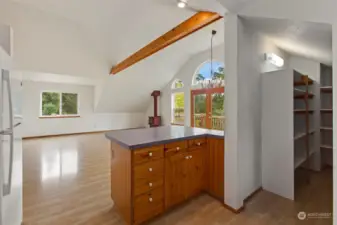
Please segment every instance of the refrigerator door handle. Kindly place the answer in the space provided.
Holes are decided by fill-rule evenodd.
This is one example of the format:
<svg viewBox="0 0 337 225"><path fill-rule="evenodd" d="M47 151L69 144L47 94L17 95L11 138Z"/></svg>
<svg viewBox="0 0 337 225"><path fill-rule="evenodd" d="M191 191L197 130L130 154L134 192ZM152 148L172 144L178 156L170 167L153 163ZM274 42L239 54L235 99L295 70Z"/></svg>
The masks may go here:
<svg viewBox="0 0 337 225"><path fill-rule="evenodd" d="M22 124L23 123L19 122L17 123L12 127L15 128Z"/></svg>
<svg viewBox="0 0 337 225"><path fill-rule="evenodd" d="M11 136L10 137L10 144L9 163L9 170L8 179L7 183L3 183L3 196L9 195L11 193L12 183L13 164L14 156L14 136L13 132L14 128L13 121L13 109L11 91L11 84L9 75L9 71L2 70L2 77L3 81L2 83L6 82L7 84L8 97L9 113L9 122L10 128L3 134Z"/></svg>

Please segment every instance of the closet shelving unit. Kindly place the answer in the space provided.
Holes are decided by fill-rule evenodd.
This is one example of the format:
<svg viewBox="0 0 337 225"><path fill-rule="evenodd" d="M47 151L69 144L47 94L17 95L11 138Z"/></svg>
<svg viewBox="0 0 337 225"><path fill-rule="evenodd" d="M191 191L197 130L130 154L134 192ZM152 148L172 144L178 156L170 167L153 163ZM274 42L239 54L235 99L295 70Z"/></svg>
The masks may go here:
<svg viewBox="0 0 337 225"><path fill-rule="evenodd" d="M310 116L315 112L311 108L312 106L311 101L314 97L311 86L313 85L314 81L306 75L302 75L295 71L294 72L294 134L294 169L296 169L305 163L307 163L310 168L310 162L309 157L315 152L311 148L310 137L315 133L315 129L313 128ZM297 142L303 142L299 144Z"/></svg>
<svg viewBox="0 0 337 225"><path fill-rule="evenodd" d="M319 93L317 82L302 74L291 69L286 69L262 74L262 121L261 125L262 137L262 187L266 190L292 200L295 200L295 170L302 166L311 170L319 156L319 140L317 140L319 136L319 104L317 97Z"/></svg>
<svg viewBox="0 0 337 225"><path fill-rule="evenodd" d="M323 165L332 165L332 151L333 147L332 143L333 129L332 117L333 113L332 104L333 97L332 96L333 89L332 84L332 68L328 66L321 64L321 76L320 81L321 79L320 95L321 97L320 102L321 106L320 115L321 124L320 129L320 138L321 140L320 147L322 155L322 161Z"/></svg>

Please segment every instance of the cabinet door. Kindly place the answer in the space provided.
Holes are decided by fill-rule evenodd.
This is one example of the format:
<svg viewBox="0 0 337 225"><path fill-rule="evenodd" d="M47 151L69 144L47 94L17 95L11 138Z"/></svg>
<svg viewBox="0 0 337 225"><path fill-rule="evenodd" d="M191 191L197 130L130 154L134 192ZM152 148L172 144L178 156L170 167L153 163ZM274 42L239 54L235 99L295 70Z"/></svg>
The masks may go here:
<svg viewBox="0 0 337 225"><path fill-rule="evenodd" d="M165 209L167 209L185 200L184 191L184 180L186 176L186 171L185 167L186 167L187 160L184 153L180 153L165 158Z"/></svg>
<svg viewBox="0 0 337 225"><path fill-rule="evenodd" d="M192 151L187 154L188 160L187 158L186 171L186 177L184 185L185 195L186 199L194 196L198 194L203 190L204 186L205 165L204 160L204 150L206 149L201 148L200 149Z"/></svg>
<svg viewBox="0 0 337 225"><path fill-rule="evenodd" d="M209 184L208 192L215 197L222 199L224 198L224 140L222 139L213 139L213 138L208 140L209 154L208 160L209 170L208 172Z"/></svg>

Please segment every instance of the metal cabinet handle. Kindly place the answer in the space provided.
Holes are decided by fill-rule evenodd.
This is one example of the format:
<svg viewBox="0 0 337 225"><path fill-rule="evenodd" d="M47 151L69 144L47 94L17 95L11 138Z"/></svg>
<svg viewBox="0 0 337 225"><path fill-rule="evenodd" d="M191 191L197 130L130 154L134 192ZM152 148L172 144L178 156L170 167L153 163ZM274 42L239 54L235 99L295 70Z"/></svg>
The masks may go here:
<svg viewBox="0 0 337 225"><path fill-rule="evenodd" d="M153 202L153 198L151 196L149 199L149 202Z"/></svg>
<svg viewBox="0 0 337 225"><path fill-rule="evenodd" d="M152 172L154 170L151 168L149 168L149 172Z"/></svg>
<svg viewBox="0 0 337 225"><path fill-rule="evenodd" d="M199 142L196 144L199 146L202 144Z"/></svg>
<svg viewBox="0 0 337 225"><path fill-rule="evenodd" d="M177 146L176 151L179 151L180 149L180 147L178 147Z"/></svg>
<svg viewBox="0 0 337 225"><path fill-rule="evenodd" d="M152 154L154 153L150 152L148 153L149 157L152 157L154 155Z"/></svg>
<svg viewBox="0 0 337 225"><path fill-rule="evenodd" d="M152 187L154 185L151 183L149 183L149 187Z"/></svg>
<svg viewBox="0 0 337 225"><path fill-rule="evenodd" d="M192 156L189 156L189 159L192 159Z"/></svg>
<svg viewBox="0 0 337 225"><path fill-rule="evenodd" d="M189 156L185 156L185 159L189 159Z"/></svg>

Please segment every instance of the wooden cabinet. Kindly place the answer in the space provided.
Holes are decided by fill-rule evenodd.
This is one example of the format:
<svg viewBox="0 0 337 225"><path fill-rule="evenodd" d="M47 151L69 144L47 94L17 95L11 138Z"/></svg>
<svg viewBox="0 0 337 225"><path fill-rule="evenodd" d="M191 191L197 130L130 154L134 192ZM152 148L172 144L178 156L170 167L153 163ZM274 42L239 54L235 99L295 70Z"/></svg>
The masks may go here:
<svg viewBox="0 0 337 225"><path fill-rule="evenodd" d="M141 149L133 152L133 163L136 164L140 164L152 161L163 158L164 156L164 146L162 145L157 145L159 146L154 146L146 148Z"/></svg>
<svg viewBox="0 0 337 225"><path fill-rule="evenodd" d="M204 148L200 148L190 152L182 153L171 156L165 158L165 209L169 208L179 203L200 193L205 187L204 183L205 179L205 167L204 152L208 150Z"/></svg>
<svg viewBox="0 0 337 225"><path fill-rule="evenodd" d="M143 195L137 196L134 201L134 223L136 224L140 224L154 217L163 212L164 208L164 206L163 201L164 203L163 194L163 190L159 188L149 192Z"/></svg>
<svg viewBox="0 0 337 225"><path fill-rule="evenodd" d="M133 151L133 168L132 172L133 182L133 192L132 201L133 207L132 220L132 224L140 224L154 217L163 212L164 208L164 186L163 188L164 180L164 145L160 145Z"/></svg>
<svg viewBox="0 0 337 225"><path fill-rule="evenodd" d="M203 147L205 146L207 142L206 143L206 138L196 138L198 139L194 139L188 140L188 146L189 148L198 147Z"/></svg>
<svg viewBox="0 0 337 225"><path fill-rule="evenodd" d="M167 209L175 205L180 203L185 200L184 183L185 185L184 181L186 177L186 166L185 162L187 159L185 158L187 154L183 153L179 153L165 158L165 208Z"/></svg>
<svg viewBox="0 0 337 225"><path fill-rule="evenodd" d="M148 192L152 190L163 186L164 168L164 163L162 158L158 160L143 164L135 166L133 170L134 178L134 195L137 196L144 193Z"/></svg>
<svg viewBox="0 0 337 225"><path fill-rule="evenodd" d="M209 193L217 198L223 198L224 192L224 140L213 138L197 138L195 139L173 142L163 145L154 146L136 150L125 149L112 141L111 150L112 155L111 164L111 195L117 209L128 224L141 224L159 215L168 209L193 197L204 191Z"/></svg>
<svg viewBox="0 0 337 225"><path fill-rule="evenodd" d="M188 153L185 158L186 158L185 165L184 167L186 176L185 177L184 182L184 186L185 198L187 199L194 196L198 194L203 190L204 174L205 168L204 170L205 165L204 161L203 154L207 149L203 148L198 149Z"/></svg>
<svg viewBox="0 0 337 225"><path fill-rule="evenodd" d="M207 142L208 150L208 154L207 161L208 167L207 175L208 181L208 193L209 193L213 196L220 199L224 199L224 140L222 139L212 138L208 138L208 144Z"/></svg>

